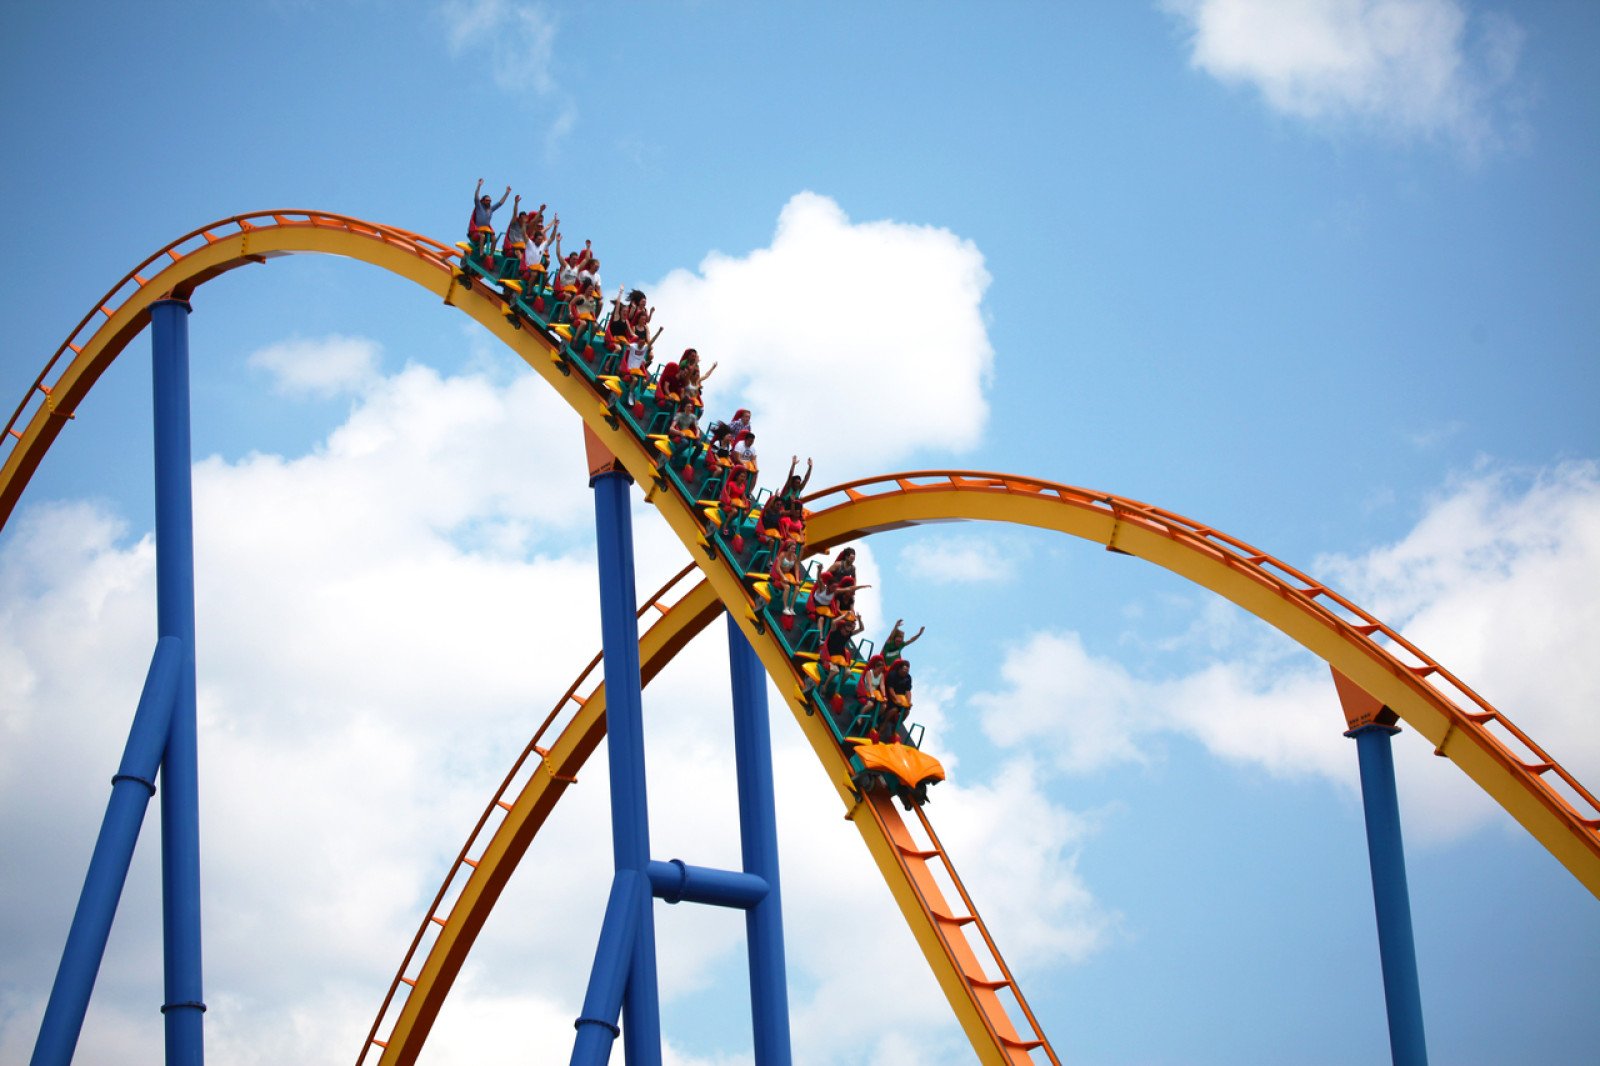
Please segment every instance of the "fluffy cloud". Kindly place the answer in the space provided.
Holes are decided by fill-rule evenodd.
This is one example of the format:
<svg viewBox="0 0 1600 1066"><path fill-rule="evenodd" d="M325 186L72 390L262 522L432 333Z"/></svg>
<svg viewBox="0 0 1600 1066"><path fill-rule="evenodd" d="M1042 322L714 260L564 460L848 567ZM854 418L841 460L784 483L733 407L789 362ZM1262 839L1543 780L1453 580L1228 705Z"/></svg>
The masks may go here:
<svg viewBox="0 0 1600 1066"><path fill-rule="evenodd" d="M1590 460L1536 472L1484 469L1459 479L1432 503L1419 525L1397 543L1360 556L1321 559L1317 566L1356 600L1393 625L1503 712L1592 790L1600 780L1600 731L1594 727L1593 708L1600 704L1600 676L1594 669L1594 650L1600 643L1600 465ZM1414 798L1444 825L1464 827L1482 819L1489 802L1458 774L1433 776L1450 778L1436 790L1417 790ZM1444 763L1413 752L1416 762Z"/></svg>
<svg viewBox="0 0 1600 1066"><path fill-rule="evenodd" d="M1431 504L1417 526L1397 543L1357 556L1325 557L1311 569L1404 633L1505 712L1580 779L1590 783L1600 777L1600 734L1594 730L1591 709L1600 699L1600 683L1592 669L1592 649L1600 643L1600 603L1593 574L1600 572L1600 465L1576 462L1529 478L1491 469L1460 480ZM987 733L998 745L1047 751L1057 771L1075 774L1149 759L1164 735L1179 734L1197 739L1217 756L1283 776L1318 776L1353 788L1356 768L1339 728L1342 718L1326 667L1309 656L1272 649L1244 631L1208 625L1229 638L1206 649L1211 662L1178 678L1139 677L1121 663L1089 653L1075 633L1034 633L1004 656L999 690L974 695ZM1432 755L1427 744L1403 743L1396 747L1405 806L1431 839L1447 839L1495 817L1493 803L1460 772Z"/></svg>
<svg viewBox="0 0 1600 1066"><path fill-rule="evenodd" d="M703 365L719 364L706 389L712 415L725 418L736 405L756 410L759 443L768 457L811 454L826 482L883 471L916 451L958 452L976 445L987 418L986 388L993 356L980 304L990 279L978 248L946 230L891 221L853 223L832 199L809 192L796 195L784 207L771 245L742 257L711 253L695 271L675 270L649 291L674 344L690 343L700 351ZM856 274L873 278L869 288L852 282Z"/></svg>
<svg viewBox="0 0 1600 1066"><path fill-rule="evenodd" d="M496 86L514 99L531 98L528 102L539 101L542 111L553 115L546 136L546 149L551 152L576 125L578 110L572 96L561 88L557 76L556 38L560 18L538 3L526 3L515 0L451 0L438 8L446 28L450 50L454 58L476 64L486 63Z"/></svg>
<svg viewBox="0 0 1600 1066"><path fill-rule="evenodd" d="M907 547L901 554L900 564L921 580L944 584L952 583L993 582L1005 580L1012 576L1014 557L997 550L994 540L966 537L952 537L933 542L918 542Z"/></svg>
<svg viewBox="0 0 1600 1066"><path fill-rule="evenodd" d="M379 365L380 347L368 338L333 335L325 338L309 339L297 338L271 345L252 354L248 359L248 364L272 374L277 391L290 396L300 395L324 398L355 390L374 380Z"/></svg>
<svg viewBox="0 0 1600 1066"><path fill-rule="evenodd" d="M1167 0L1164 6L1181 17L1190 29L1193 65L1224 82L1254 86L1273 110L1311 121L1360 122L1403 135L1441 136L1475 152L1494 144L1496 113L1516 68L1522 33L1508 17L1487 14L1470 17L1456 0Z"/></svg>

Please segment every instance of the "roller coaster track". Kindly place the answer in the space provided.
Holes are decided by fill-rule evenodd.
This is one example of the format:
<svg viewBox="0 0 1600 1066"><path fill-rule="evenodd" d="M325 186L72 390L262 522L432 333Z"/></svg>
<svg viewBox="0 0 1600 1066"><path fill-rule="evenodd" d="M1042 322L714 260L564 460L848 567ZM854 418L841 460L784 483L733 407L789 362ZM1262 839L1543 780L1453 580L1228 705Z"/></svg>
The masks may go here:
<svg viewBox="0 0 1600 1066"><path fill-rule="evenodd" d="M703 579L669 604L666 599L694 570L688 568L645 604L660 615L641 638L641 667L647 681L724 607L735 618L784 696L875 860L981 1061L996 1063L1033 1062L1036 1051L1057 1062L922 810L909 826L884 795L860 800L850 786L848 763L820 718L807 715L798 676L782 647L762 626L740 574L701 550L705 534L690 504L655 481L655 454L616 421L583 377L566 373L557 337L512 324L502 297L481 283L458 282L454 249L407 231L326 213L284 210L235 217L194 231L148 258L108 293L50 358L7 423L0 445L9 447L0 470L0 528L47 450L102 372L148 321L152 304L167 297L187 299L200 284L237 267L293 253L327 253L364 261L408 278L474 318L521 357L559 393L640 485L696 561ZM1593 893L1600 897L1600 802L1511 721L1401 635L1323 584L1243 542L1163 509L1116 496L1013 475L941 471L909 473L850 482L808 498L810 550L818 551L883 530L937 520L1003 521L1066 533L1160 565L1255 614L1313 652L1416 729L1497 801ZM360 1057L377 1047L383 1063L413 1062L460 965L517 861L604 732L604 686L580 696L598 660L575 681L530 743L473 831L408 952ZM1020 1037L999 992L1009 988L1032 1034ZM940 881L956 889L964 914L947 901Z"/></svg>

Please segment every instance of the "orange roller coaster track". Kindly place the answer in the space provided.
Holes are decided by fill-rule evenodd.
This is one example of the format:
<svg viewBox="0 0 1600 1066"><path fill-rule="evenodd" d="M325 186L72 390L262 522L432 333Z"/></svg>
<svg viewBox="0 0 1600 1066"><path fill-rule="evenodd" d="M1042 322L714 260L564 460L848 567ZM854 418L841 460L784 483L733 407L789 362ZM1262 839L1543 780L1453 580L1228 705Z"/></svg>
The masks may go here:
<svg viewBox="0 0 1600 1066"><path fill-rule="evenodd" d="M861 801L850 785L848 763L821 719L806 715L795 669L778 641L760 624L741 574L701 552L705 531L688 501L658 486L655 454L613 419L583 378L564 373L553 338L511 322L504 298L481 283L458 281L456 250L407 231L328 213L284 210L236 216L195 231L154 254L109 291L47 362L5 426L0 474L0 527L5 523L42 458L99 376L149 320L151 305L168 296L187 299L200 284L237 267L296 252L339 255L376 265L415 282L475 319L520 356L557 391L638 483L694 558L703 580L668 604L692 567L645 603L660 614L641 639L641 661L646 681L724 607L739 624L787 701L865 841L982 1062L1032 1062L1037 1051L1056 1061L923 812L908 826L884 795ZM1308 575L1210 527L1137 501L1022 476L934 470L871 478L835 487L808 498L812 551L885 530L936 520L1002 521L1066 533L1160 565L1260 617L1317 655L1417 730L1495 799L1592 892L1600 897L1600 802L1501 712L1395 631ZM360 1058L377 1047L384 1063L413 1061L459 966L510 873L562 792L604 733L604 687L579 695L591 672L586 670L552 711L481 818L406 956ZM1009 988L1032 1033L1019 1036L1000 992ZM956 888L962 908L945 899L940 880Z"/></svg>

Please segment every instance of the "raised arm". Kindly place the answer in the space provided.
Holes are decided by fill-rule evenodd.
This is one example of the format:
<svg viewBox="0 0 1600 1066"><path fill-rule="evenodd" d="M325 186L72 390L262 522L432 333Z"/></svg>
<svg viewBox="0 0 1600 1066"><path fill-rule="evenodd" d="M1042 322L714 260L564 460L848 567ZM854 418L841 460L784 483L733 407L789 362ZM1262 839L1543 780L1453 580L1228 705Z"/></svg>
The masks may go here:
<svg viewBox="0 0 1600 1066"><path fill-rule="evenodd" d="M494 206L494 210L498 210L505 202L507 198L511 195L511 187L508 185L499 201Z"/></svg>

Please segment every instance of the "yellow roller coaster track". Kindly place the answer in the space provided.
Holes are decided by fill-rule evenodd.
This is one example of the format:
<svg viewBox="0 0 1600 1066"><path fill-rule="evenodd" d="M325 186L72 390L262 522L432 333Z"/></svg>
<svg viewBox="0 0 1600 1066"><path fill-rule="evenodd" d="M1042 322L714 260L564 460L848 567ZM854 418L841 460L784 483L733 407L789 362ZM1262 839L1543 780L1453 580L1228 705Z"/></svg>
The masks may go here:
<svg viewBox="0 0 1600 1066"><path fill-rule="evenodd" d="M849 787L849 767L820 718L805 715L797 677L781 646L759 626L741 576L697 550L704 538L697 515L675 493L654 488L655 455L608 418L608 409L580 376L563 374L558 349L539 331L514 325L500 296L485 286L456 281L455 250L407 231L326 213L285 210L238 216L195 231L151 256L108 293L51 357L8 422L1 443L11 445L0 471L0 527L8 517L43 455L104 369L148 321L151 305L167 296L185 299L202 283L236 267L295 252L339 255L371 263L414 281L474 318L539 372L621 462L692 554L705 579L669 607L660 592L649 603L663 613L641 640L647 679L724 606L735 617L784 695L872 853L980 1059L987 1063L1031 1062L1036 1050L1055 1061L922 812L920 839L885 799L861 805ZM812 497L811 544L816 551L868 533L934 520L965 519L1010 522L1068 533L1156 563L1234 602L1298 641L1414 727L1513 815L1592 892L1600 897L1600 803L1507 718L1396 632L1323 585L1251 546L1175 514L1127 499L1023 477L965 472L919 472L853 482ZM389 995L367 1048L382 1048L384 1063L413 1061L451 980L506 878L556 800L603 733L603 688L580 698L585 673L563 699L496 796L423 925L440 930L416 976L406 975L424 937L419 934L395 983L409 994ZM1019 1038L997 991L1010 988L1034 1035ZM954 913L939 887L940 877L957 889L967 913ZM994 970L986 973L966 930L976 930ZM547 749L539 739L565 713L571 717ZM474 850L496 810L503 815L481 853ZM386 1040L375 1038L386 1017L398 1016Z"/></svg>

